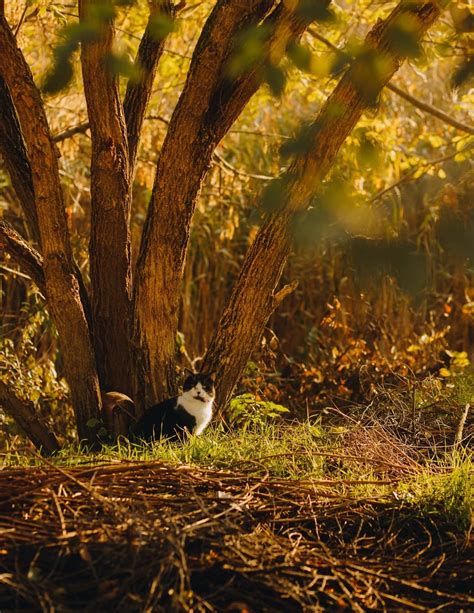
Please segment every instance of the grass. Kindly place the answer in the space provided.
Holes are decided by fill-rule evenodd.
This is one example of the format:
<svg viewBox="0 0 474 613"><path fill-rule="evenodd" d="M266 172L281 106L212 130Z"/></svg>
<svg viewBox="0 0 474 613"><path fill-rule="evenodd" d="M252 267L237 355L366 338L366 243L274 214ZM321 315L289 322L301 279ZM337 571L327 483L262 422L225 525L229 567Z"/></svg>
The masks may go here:
<svg viewBox="0 0 474 613"><path fill-rule="evenodd" d="M394 428L390 420L381 421L381 410L366 420L346 417L338 422L320 420L290 423L279 420L262 421L228 431L217 425L181 444L160 441L147 445L122 440L93 453L71 445L49 460L13 446L0 456L0 491L1 495L0 533L6 534L0 565L1 609L38 608L51 603L59 610L167 610L221 611L248 599L262 611L283 610L464 610L474 603L468 578L473 552L469 545L472 509L472 456L463 444L453 445L452 427L442 443L416 438L404 425Z"/></svg>
<svg viewBox="0 0 474 613"><path fill-rule="evenodd" d="M192 436L183 444L160 441L153 443L134 443L122 439L113 445L105 445L100 452L92 454L73 446L65 448L50 461L66 469L82 465L124 462L162 462L172 465L185 465L214 470L224 470L293 481L318 481L331 487L335 492L355 498L382 497L399 497L419 512L420 516L441 516L464 531L471 525L472 503L472 455L466 450L442 449L424 456L381 428L360 426L323 428L320 422L270 422L256 423L251 427L226 431L220 426L211 427L198 437ZM43 461L40 457L12 448L2 454L3 467L40 465Z"/></svg>
<svg viewBox="0 0 474 613"><path fill-rule="evenodd" d="M401 484L399 490L406 500L419 510L420 517L440 517L460 530L469 532L472 524L473 504L473 474L472 456L466 452L455 452L445 458L443 463L437 466L438 471L434 471L427 466L417 475L409 481Z"/></svg>

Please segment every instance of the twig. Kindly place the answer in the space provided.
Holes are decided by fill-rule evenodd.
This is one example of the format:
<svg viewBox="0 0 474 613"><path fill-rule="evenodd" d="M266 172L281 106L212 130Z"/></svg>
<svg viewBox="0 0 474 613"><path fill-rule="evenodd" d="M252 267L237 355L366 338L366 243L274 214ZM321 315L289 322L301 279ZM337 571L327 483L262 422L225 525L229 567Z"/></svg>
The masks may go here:
<svg viewBox="0 0 474 613"><path fill-rule="evenodd" d="M458 447L461 443L463 438L463 434L464 428L466 421L470 408L470 403L466 403L458 424L454 441L454 448Z"/></svg>
<svg viewBox="0 0 474 613"><path fill-rule="evenodd" d="M385 87L417 108L439 119L445 123L459 130L470 134L474 134L474 127L464 123L452 117L440 109L422 101L401 89L392 83L388 83ZM342 55L343 53L340 49L313 28L309 28L308 31L312 36L324 44L337 54Z"/></svg>

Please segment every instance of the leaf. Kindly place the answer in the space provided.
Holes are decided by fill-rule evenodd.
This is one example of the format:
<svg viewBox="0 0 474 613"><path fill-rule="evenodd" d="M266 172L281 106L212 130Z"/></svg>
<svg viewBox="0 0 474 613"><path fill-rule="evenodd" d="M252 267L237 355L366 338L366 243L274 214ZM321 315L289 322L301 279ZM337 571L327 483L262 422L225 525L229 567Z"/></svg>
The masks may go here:
<svg viewBox="0 0 474 613"><path fill-rule="evenodd" d="M329 9L326 3L319 0L301 0L297 10L299 17L309 22L315 21L326 22L335 21L335 14Z"/></svg>
<svg viewBox="0 0 474 613"><path fill-rule="evenodd" d="M265 51L265 45L271 33L271 29L268 26L262 25L260 26L252 26L247 28L238 36L226 67L226 71L229 77L236 78L252 69L263 56Z"/></svg>
<svg viewBox="0 0 474 613"><path fill-rule="evenodd" d="M360 145L357 153L357 157L359 164L362 169L366 169L375 168L380 164L380 153L378 144L373 140L364 135L361 139Z"/></svg>
<svg viewBox="0 0 474 613"><path fill-rule="evenodd" d="M72 64L69 60L62 60L54 65L52 71L48 73L43 83L42 88L43 93L48 94L55 94L64 89L70 84L74 74Z"/></svg>
<svg viewBox="0 0 474 613"><path fill-rule="evenodd" d="M161 12L158 12L150 17L149 24L149 31L152 37L156 42L160 42L165 39L168 35L173 32L177 30L176 22L166 14Z"/></svg>
<svg viewBox="0 0 474 613"><path fill-rule="evenodd" d="M285 178L277 178L269 183L265 188L262 195L261 205L264 211L268 214L270 214L279 210L283 207L286 201L286 197Z"/></svg>
<svg viewBox="0 0 474 613"><path fill-rule="evenodd" d="M412 58L420 56L421 49L418 37L418 26L416 17L408 13L399 16L397 20L393 24L387 33L387 39L393 51L402 56L406 56Z"/></svg>
<svg viewBox="0 0 474 613"><path fill-rule="evenodd" d="M469 82L473 78L474 74L474 56L470 56L460 64L454 73L451 82L451 86L456 89Z"/></svg>
<svg viewBox="0 0 474 613"><path fill-rule="evenodd" d="M111 53L106 56L105 61L106 68L114 75L122 75L128 77L131 82L139 82L141 78L141 73L138 67L136 67L126 54L119 54Z"/></svg>
<svg viewBox="0 0 474 613"><path fill-rule="evenodd" d="M289 157L295 155L306 155L310 150L314 141L314 136L317 131L318 127L316 124L306 124L301 127L295 137L285 142L280 148L280 154L284 157Z"/></svg>
<svg viewBox="0 0 474 613"><path fill-rule="evenodd" d="M264 76L265 80L269 86L271 91L273 95L277 97L281 97L285 89L286 83L286 76L284 71L279 67L269 63L266 64L264 71Z"/></svg>
<svg viewBox="0 0 474 613"><path fill-rule="evenodd" d="M311 71L312 54L310 50L305 46L295 42L293 42L288 46L286 51L287 55L297 68L304 71Z"/></svg>

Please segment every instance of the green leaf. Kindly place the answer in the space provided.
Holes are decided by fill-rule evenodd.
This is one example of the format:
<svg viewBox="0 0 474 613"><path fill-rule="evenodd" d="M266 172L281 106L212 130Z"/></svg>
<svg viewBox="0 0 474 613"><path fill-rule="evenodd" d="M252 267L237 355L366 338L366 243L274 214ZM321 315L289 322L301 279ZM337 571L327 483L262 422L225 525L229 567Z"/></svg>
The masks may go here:
<svg viewBox="0 0 474 613"><path fill-rule="evenodd" d="M128 57L126 54L120 54L111 53L106 56L105 60L105 64L108 71L115 75L122 75L128 77L131 82L139 82L141 78L141 72Z"/></svg>
<svg viewBox="0 0 474 613"><path fill-rule="evenodd" d="M157 42L164 40L168 35L173 32L177 29L175 21L168 15L164 13L158 13L151 16L149 23L149 31L153 39Z"/></svg>
<svg viewBox="0 0 474 613"><path fill-rule="evenodd" d="M48 94L55 94L64 89L69 85L73 77L73 70L72 63L68 60L60 60L54 65L52 71L48 73L43 83L42 88L43 93Z"/></svg>
<svg viewBox="0 0 474 613"><path fill-rule="evenodd" d="M286 84L286 76L284 71L279 67L269 63L265 67L264 72L264 76L265 80L269 86L271 91L274 96L279 97L283 94Z"/></svg>
<svg viewBox="0 0 474 613"><path fill-rule="evenodd" d="M286 201L286 187L284 178L277 178L270 182L263 191L261 203L262 208L268 215L279 210L283 207Z"/></svg>
<svg viewBox="0 0 474 613"><path fill-rule="evenodd" d="M318 125L315 123L313 124L304 124L299 130L295 137L285 142L280 148L280 153L282 157L299 156L304 156L309 152L313 144L315 135L318 129Z"/></svg>
<svg viewBox="0 0 474 613"><path fill-rule="evenodd" d="M226 69L228 76L232 78L236 78L252 69L264 55L266 42L271 33L271 29L267 26L262 25L260 26L252 26L247 28L237 37L234 45L234 49L230 56Z"/></svg>
<svg viewBox="0 0 474 613"><path fill-rule="evenodd" d="M335 21L335 14L330 10L327 3L322 0L301 0L297 9L298 16L306 21L310 22L315 21L326 22Z"/></svg>
<svg viewBox="0 0 474 613"><path fill-rule="evenodd" d="M374 141L364 135L361 139L359 148L357 152L357 157L359 165L362 169L367 169L376 168L380 163L380 152L378 144Z"/></svg>
<svg viewBox="0 0 474 613"><path fill-rule="evenodd" d="M408 13L400 16L391 27L387 33L387 39L392 49L401 56L406 56L412 58L420 56L421 49L418 37L418 26L416 17Z"/></svg>
<svg viewBox="0 0 474 613"><path fill-rule="evenodd" d="M305 46L295 42L288 45L286 52L288 56L297 68L304 71L310 71L311 67L312 55L311 51Z"/></svg>
<svg viewBox="0 0 474 613"><path fill-rule="evenodd" d="M472 80L474 76L474 56L470 56L460 64L454 73L451 80L451 84L453 88L459 88L466 83Z"/></svg>

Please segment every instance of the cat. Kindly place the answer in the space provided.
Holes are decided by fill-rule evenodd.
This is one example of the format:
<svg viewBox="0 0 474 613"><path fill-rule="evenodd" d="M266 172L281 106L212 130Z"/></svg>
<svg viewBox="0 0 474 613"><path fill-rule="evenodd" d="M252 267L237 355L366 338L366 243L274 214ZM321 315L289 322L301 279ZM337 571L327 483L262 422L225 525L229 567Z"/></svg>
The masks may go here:
<svg viewBox="0 0 474 613"><path fill-rule="evenodd" d="M145 440L164 438L171 440L184 440L189 433L200 435L212 419L212 409L215 396L215 390L214 386L215 374L196 374L186 369L186 376L183 386L183 391L181 395L166 400L148 409L133 427L132 432L135 438Z"/></svg>

